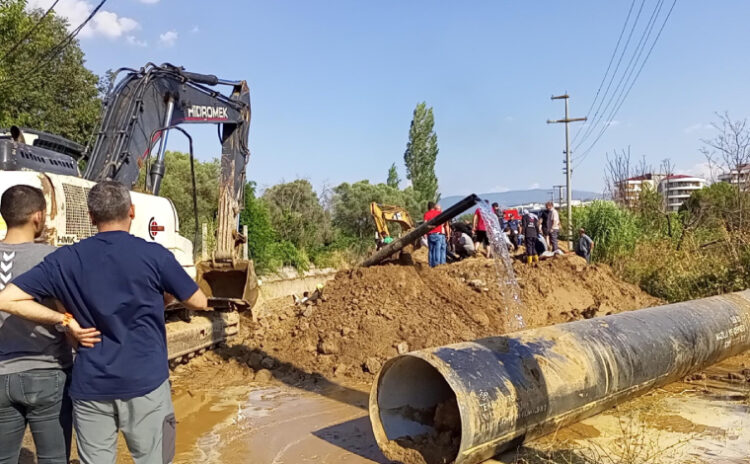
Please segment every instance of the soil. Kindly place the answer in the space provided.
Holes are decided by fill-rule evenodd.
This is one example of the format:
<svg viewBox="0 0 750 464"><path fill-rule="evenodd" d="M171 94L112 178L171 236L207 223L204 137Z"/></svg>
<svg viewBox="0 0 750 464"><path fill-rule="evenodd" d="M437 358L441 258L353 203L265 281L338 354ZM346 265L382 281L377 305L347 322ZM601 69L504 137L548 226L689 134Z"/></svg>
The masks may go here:
<svg viewBox="0 0 750 464"><path fill-rule="evenodd" d="M493 261L485 258L474 258L432 269L419 262L412 266L388 265L342 271L324 287L323 297L312 305L294 306L292 298L271 301L258 321L254 322L248 317L243 322L241 351L231 352L256 370L263 361L263 368L271 370L293 366L298 370L327 377L341 377L370 381L386 360L404 352L502 334L514 329L515 318L502 305L502 293ZM528 328L599 316L656 305L661 301L644 293L638 287L619 281L606 265L587 266L584 259L569 255L540 262L538 266L531 266L515 261L514 268L521 290L523 320Z"/></svg>

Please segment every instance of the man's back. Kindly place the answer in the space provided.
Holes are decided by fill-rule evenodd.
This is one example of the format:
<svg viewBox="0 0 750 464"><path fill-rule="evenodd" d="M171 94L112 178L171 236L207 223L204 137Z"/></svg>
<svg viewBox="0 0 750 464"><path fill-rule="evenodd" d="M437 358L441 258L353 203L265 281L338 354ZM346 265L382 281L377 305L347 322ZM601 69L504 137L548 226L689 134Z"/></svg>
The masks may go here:
<svg viewBox="0 0 750 464"><path fill-rule="evenodd" d="M62 248L47 257L44 262L13 283L32 296L53 296L59 299L83 326L95 327L102 332L102 341L93 347L81 349L75 362L71 396L76 399L94 400L125 399L141 396L155 389L169 377L164 317L163 292L169 292L184 301L197 290L197 286L185 273L170 252L160 245L146 242L123 231L112 231L100 233L75 245Z"/></svg>
<svg viewBox="0 0 750 464"><path fill-rule="evenodd" d="M0 375L35 369L66 368L72 364L72 351L61 333L50 327L39 325L33 322L0 311ZM43 260L43 258L55 250L53 246L31 243L8 244L0 242L0 291L16 277L21 275Z"/></svg>

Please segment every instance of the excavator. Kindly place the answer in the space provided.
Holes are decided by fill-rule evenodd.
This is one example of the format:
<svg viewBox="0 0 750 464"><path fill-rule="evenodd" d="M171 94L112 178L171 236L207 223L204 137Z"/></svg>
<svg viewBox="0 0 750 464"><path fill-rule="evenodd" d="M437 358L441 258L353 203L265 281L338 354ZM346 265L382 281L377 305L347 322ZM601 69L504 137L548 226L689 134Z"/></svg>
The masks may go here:
<svg viewBox="0 0 750 464"><path fill-rule="evenodd" d="M388 227L388 223L396 224L400 226L402 235L415 228L415 224L407 210L399 206L378 204L377 202L370 203L370 209L376 228L376 251L378 251L390 242L388 238L394 239ZM410 262L413 250L418 249L422 243L418 240L414 243L400 250L399 261L404 262Z"/></svg>
<svg viewBox="0 0 750 464"><path fill-rule="evenodd" d="M62 137L31 129L13 127L8 131L0 130L0 193L14 185L24 184L41 188L47 200L47 230L43 240L56 247L72 244L97 233L89 218L86 200L88 191L98 182L106 180L118 181L129 187L136 214L131 230L134 235L161 244L171 251L208 297L213 311L195 315L178 306L167 308L167 338L170 361L179 362L233 337L239 332L239 312L252 309L258 295L258 282L252 262L242 255L242 246L248 239L239 232L239 213L244 201L245 172L249 157L248 136L251 110L247 82L221 79L214 75L193 73L173 65L149 63L141 69L123 68L117 71L102 104L100 128L90 137L94 142L91 150ZM159 195L163 179L170 172L165 160L168 137L174 133L183 133L189 139L193 194L193 211L196 227L192 234L194 239L199 238L192 139L182 126L190 124L216 124L222 148L218 183L219 197L215 250L207 261L195 262L192 242L181 234L179 218L173 202ZM5 224L0 219L0 238L5 232ZM230 88L226 94L216 90L218 86ZM78 167L84 162L86 166L83 172Z"/></svg>

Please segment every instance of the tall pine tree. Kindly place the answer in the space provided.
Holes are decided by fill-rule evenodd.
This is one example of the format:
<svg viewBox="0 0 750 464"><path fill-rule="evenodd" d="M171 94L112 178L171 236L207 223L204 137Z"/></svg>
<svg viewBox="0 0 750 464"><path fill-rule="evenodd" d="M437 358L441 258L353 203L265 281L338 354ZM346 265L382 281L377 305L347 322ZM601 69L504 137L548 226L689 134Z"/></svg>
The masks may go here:
<svg viewBox="0 0 750 464"><path fill-rule="evenodd" d="M394 188L398 189L399 187L400 180L398 176L397 168L394 162L389 169L387 180L387 185Z"/></svg>
<svg viewBox="0 0 750 464"><path fill-rule="evenodd" d="M434 130L434 119L432 107L427 107L425 101L416 105L409 133L409 139L404 155L404 159L407 171L407 177L411 182L414 191L423 209L428 201L435 201L439 200L438 189L438 182L435 172L435 164L438 153L437 136Z"/></svg>

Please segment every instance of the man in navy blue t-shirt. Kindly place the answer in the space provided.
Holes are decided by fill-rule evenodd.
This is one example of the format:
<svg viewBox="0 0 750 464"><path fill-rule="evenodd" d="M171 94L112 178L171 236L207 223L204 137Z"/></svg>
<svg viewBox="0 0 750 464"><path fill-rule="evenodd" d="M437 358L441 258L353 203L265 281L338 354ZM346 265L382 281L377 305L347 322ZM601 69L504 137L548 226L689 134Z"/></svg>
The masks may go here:
<svg viewBox="0 0 750 464"><path fill-rule="evenodd" d="M74 403L74 416L79 456L84 464L115 464L118 433L121 429L136 464L170 463L174 455L175 423L170 391L164 312L164 294L173 295L191 309L206 309L207 299L176 260L173 254L159 244L147 242L130 234L129 229L135 213L127 188L116 182L106 181L93 186L88 198L89 213L99 233L74 245L63 247L46 257L44 261L16 279L3 293L10 291L10 296L0 294L0 309L29 318L30 307L24 312L17 308L21 300L25 305L35 304L32 299L55 298L62 302L82 327L94 327L101 332L101 341L93 346L80 348L74 364L70 393ZM10 298L15 304L5 304Z"/></svg>

